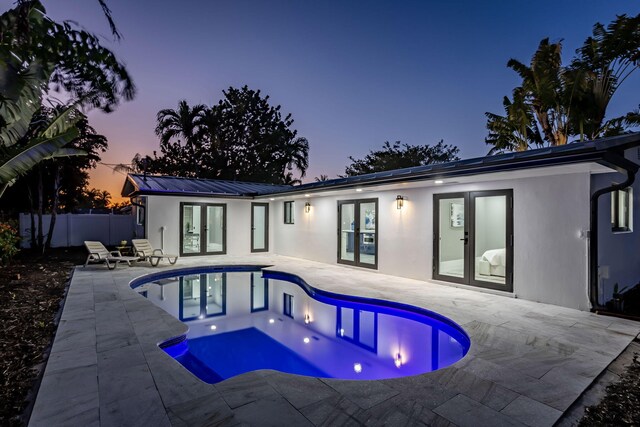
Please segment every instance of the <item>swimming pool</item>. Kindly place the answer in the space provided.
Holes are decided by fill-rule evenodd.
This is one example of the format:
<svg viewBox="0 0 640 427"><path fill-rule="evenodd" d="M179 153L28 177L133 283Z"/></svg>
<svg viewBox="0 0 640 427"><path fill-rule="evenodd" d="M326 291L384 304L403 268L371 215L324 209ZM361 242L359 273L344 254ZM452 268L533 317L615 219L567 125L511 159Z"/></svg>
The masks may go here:
<svg viewBox="0 0 640 427"><path fill-rule="evenodd" d="M424 309L399 303L331 293L311 287L298 277L284 272L264 270L259 266L231 266L181 269L144 276L133 281L131 285L138 293L189 326L188 335L171 339L159 344L164 351L203 381L215 383L249 371L271 369L294 374L328 378L372 380L416 375L447 367L464 357L470 346L469 338L462 328L446 317Z"/></svg>

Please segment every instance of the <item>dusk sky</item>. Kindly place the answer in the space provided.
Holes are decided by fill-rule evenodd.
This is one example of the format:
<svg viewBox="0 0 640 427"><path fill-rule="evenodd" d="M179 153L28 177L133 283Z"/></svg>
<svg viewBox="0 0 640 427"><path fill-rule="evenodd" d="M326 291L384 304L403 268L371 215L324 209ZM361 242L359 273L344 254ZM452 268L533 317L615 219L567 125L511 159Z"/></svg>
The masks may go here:
<svg viewBox="0 0 640 427"><path fill-rule="evenodd" d="M462 158L486 155L485 111L502 113L501 99L519 82L516 74L504 66L511 56L527 63L541 38L564 39L564 56L567 62L589 34L595 22L609 23L618 14L640 14L640 2L628 0L534 1L361 1L154 1L108 0L123 40L113 43L106 21L96 0L42 0L50 16L57 20L70 19L105 37L105 42L127 66L139 90L135 100L121 105L114 114L91 112L90 123L109 140L110 150L102 156L105 163L129 162L135 153L150 154L160 145L154 133L156 112L164 108L175 108L180 100L211 105L218 101L227 87L247 85L271 96L271 102L292 113L296 130L310 141L310 165L305 182L323 173L333 177L343 172L350 156L361 157L387 140L416 144L435 143L441 139L460 148ZM640 101L640 71L621 87L609 109L609 118L637 108ZM92 186L108 190L118 200L124 177L101 165L92 175ZM2 10L9 8L13 1L1 0Z"/></svg>

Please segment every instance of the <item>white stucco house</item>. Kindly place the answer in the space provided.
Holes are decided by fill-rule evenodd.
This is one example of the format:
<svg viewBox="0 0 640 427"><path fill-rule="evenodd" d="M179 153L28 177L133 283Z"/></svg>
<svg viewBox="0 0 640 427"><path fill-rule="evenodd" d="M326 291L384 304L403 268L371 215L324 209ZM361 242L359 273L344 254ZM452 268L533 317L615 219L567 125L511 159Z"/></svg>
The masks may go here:
<svg viewBox="0 0 640 427"><path fill-rule="evenodd" d="M131 198L138 223L137 235L150 239L153 245L183 256L215 257L220 254L243 255L266 252L356 268L367 268L386 274L458 286L584 310L600 309L611 297L615 283L625 287L640 282L640 234L633 227L638 223L640 184L635 178L640 164L640 133L621 136L550 148L478 158L292 186L133 174L127 176L121 195Z"/></svg>

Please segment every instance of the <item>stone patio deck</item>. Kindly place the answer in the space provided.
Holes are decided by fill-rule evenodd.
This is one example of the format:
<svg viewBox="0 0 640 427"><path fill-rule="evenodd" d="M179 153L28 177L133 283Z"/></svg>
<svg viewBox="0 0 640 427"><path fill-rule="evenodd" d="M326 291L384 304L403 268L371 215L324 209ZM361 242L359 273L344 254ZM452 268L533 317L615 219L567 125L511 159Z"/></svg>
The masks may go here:
<svg viewBox="0 0 640 427"><path fill-rule="evenodd" d="M379 274L375 272L278 256L223 257L180 260L175 267L122 267L110 272L103 266L76 268L30 422L31 426L78 425L152 425L156 426L243 425L462 425L519 425L552 426L598 375L627 347L640 331L640 323L464 289ZM467 356L453 366L420 376L375 381L348 381L297 376L271 371L253 371L211 386L199 380L158 348L157 343L186 332L185 325L129 288L129 282L142 274L209 263L217 265L238 264L273 265L275 269L297 274L314 287L336 292L397 301L424 307L444 315L461 325L471 337L472 346Z"/></svg>

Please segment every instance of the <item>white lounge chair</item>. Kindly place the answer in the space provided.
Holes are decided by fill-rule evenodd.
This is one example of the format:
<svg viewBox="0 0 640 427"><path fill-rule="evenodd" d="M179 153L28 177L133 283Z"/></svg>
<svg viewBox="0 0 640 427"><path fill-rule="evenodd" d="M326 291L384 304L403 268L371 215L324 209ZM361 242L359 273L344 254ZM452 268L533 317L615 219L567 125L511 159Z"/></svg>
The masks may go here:
<svg viewBox="0 0 640 427"><path fill-rule="evenodd" d="M133 239L132 244L134 248L134 254L139 257L143 260L149 261L152 266L157 266L162 259L167 259L171 265L176 263L179 256L171 254L165 254L162 249L154 249L149 240L145 239Z"/></svg>
<svg viewBox="0 0 640 427"><path fill-rule="evenodd" d="M130 267L132 261L138 261L140 258L133 256L124 256L118 251L108 251L102 243L98 241L85 241L84 244L89 253L84 265L85 268L90 263L100 263L105 262L109 270L115 269L120 262L126 262Z"/></svg>

